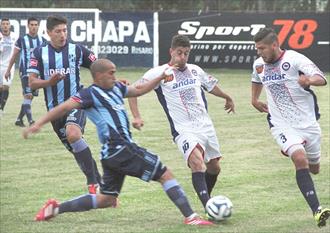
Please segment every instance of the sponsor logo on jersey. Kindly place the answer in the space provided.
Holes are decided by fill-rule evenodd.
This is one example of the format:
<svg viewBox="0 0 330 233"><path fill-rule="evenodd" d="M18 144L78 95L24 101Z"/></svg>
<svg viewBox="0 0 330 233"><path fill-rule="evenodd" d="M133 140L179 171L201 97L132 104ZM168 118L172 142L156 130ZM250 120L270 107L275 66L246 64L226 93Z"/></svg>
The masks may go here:
<svg viewBox="0 0 330 233"><path fill-rule="evenodd" d="M291 66L289 62L284 62L282 65L282 69L286 71L288 71L289 70Z"/></svg>
<svg viewBox="0 0 330 233"><path fill-rule="evenodd" d="M45 75L49 75L48 76L58 73L62 75L73 74L77 73L76 72L75 68L60 68L56 69L53 69L45 70ZM32 62L32 59L31 60Z"/></svg>
<svg viewBox="0 0 330 233"><path fill-rule="evenodd" d="M258 74L262 73L264 69L264 65L257 65L256 68L256 70Z"/></svg>
<svg viewBox="0 0 330 233"><path fill-rule="evenodd" d="M262 78L262 82L272 81L276 81L285 79L286 75L287 74L280 74L274 73L276 74L267 75Z"/></svg>
<svg viewBox="0 0 330 233"><path fill-rule="evenodd" d="M191 85L196 83L196 79L188 79L181 81L173 84L173 85L172 89L176 89L184 86Z"/></svg>
<svg viewBox="0 0 330 233"><path fill-rule="evenodd" d="M91 53L88 58L91 60L89 61L93 61L92 62L96 60L96 58L94 54L92 53Z"/></svg>

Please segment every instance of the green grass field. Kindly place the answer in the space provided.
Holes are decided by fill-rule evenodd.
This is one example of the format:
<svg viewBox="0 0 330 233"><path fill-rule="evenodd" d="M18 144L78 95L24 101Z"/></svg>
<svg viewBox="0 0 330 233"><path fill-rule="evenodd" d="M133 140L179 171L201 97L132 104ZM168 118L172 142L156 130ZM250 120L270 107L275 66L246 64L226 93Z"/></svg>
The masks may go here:
<svg viewBox="0 0 330 233"><path fill-rule="evenodd" d="M21 128L15 127L14 123L22 101L20 81L16 74L4 115L0 118L1 134L1 157L0 178L1 184L0 233L41 232L52 232L56 233L71 232L83 233L88 232L147 232L177 233L182 232L222 232L251 233L272 232L276 233L293 232L330 232L330 221L324 229L317 228L311 213L296 184L294 166L288 159L281 155L279 149L269 133L265 115L256 111L250 104L250 71L216 70L208 70L219 79L222 88L234 98L236 106L236 114L228 115L223 109L224 101L208 94L209 111L215 125L224 158L221 162L222 172L213 193L227 195L234 203L234 212L230 220L212 227L186 226L182 224L183 219L179 212L163 192L160 185L156 182L146 183L135 178L127 177L120 198L120 207L116 209L105 209L79 213L66 213L48 222L33 222L36 213L48 198L55 198L61 201L86 193L85 179L80 171L72 155L66 151L52 130L50 124L46 125L40 133L27 140L22 139ZM132 129L133 137L138 144L160 155L161 159L174 173L177 179L182 185L194 209L202 215L203 209L193 191L190 172L176 146L171 139L169 127L164 113L156 99L156 95L152 92L140 98L139 103L145 125L142 131ZM320 122L323 131L321 173L313 177L319 199L323 206L330 207L329 109L329 86L314 88L317 94L322 116ZM88 121L85 136L97 161L100 147L93 125ZM144 69L118 70L117 78L126 78L132 81L137 79L144 73ZM34 99L32 109L35 120L45 113L42 90L39 97ZM90 74L84 70L83 75L85 85L91 82Z"/></svg>

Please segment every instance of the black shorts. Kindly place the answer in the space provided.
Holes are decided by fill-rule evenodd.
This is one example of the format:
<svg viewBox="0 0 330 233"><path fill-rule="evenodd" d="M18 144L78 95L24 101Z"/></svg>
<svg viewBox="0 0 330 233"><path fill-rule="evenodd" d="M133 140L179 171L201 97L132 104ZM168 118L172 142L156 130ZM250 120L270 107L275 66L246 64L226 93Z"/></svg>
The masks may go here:
<svg viewBox="0 0 330 233"><path fill-rule="evenodd" d="M21 78L21 82L23 95L28 95L32 94L34 96L38 96L39 91L37 90L32 90L29 86L29 80L28 76L22 76Z"/></svg>
<svg viewBox="0 0 330 233"><path fill-rule="evenodd" d="M136 177L144 181L148 182L151 180L157 181L163 175L167 168L163 165L158 156L135 144L128 144L118 153L112 156L110 156L106 159L102 159L101 161L104 173L103 178L103 184L101 184L101 193L115 196L119 195L124 179L125 175Z"/></svg>
<svg viewBox="0 0 330 233"><path fill-rule="evenodd" d="M56 120L51 122L54 130L58 137L67 149L71 152L72 152L72 148L67 140L66 135L66 129L65 129L67 124L74 124L80 127L83 134L86 123L86 116L84 110L78 109L73 109L68 113L64 116Z"/></svg>

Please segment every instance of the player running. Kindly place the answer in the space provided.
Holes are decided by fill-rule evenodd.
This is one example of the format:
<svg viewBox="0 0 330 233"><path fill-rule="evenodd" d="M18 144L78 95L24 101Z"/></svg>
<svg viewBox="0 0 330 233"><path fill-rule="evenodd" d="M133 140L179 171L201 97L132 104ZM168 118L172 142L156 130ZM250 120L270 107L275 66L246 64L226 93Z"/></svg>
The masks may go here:
<svg viewBox="0 0 330 233"><path fill-rule="evenodd" d="M320 116L315 94L310 88L312 86L323 86L328 83L324 75L313 62L303 55L291 50L282 50L279 46L278 38L274 30L269 28L264 28L255 35L254 39L259 57L253 64L252 83L252 104L258 111L268 113L267 118L272 135L281 149L283 154L289 156L295 165L296 173L296 180L299 188L311 209L318 226L321 227L326 225L326 221L330 215L330 209L321 207L319 203L310 173L318 174L320 169L321 145L321 130L318 121ZM265 87L268 104L259 101L259 97L263 86Z"/></svg>
<svg viewBox="0 0 330 233"><path fill-rule="evenodd" d="M88 68L96 59L93 53L81 45L70 43L67 40L67 19L60 16L48 16L46 25L48 34L50 38L50 42L45 46L41 46L33 50L30 61L30 66L28 70L29 76L29 84L32 90L43 88L46 106L48 111L76 94L82 87L80 80L80 66ZM95 193L100 182L100 176L97 170L96 163L92 156L90 149L88 145L82 136L86 122L86 117L84 111L75 109L58 119L52 122L53 128L60 140L65 146L74 156L80 168L86 176L87 180L88 189L90 193Z"/></svg>
<svg viewBox="0 0 330 233"><path fill-rule="evenodd" d="M47 43L47 40L38 34L39 24L39 20L33 16L28 19L28 28L29 32L25 35L17 40L15 44L15 48L11 57L9 63L7 70L4 77L8 80L11 76L11 70L19 53L20 53L20 60L19 65L20 75L23 92L23 97L24 97L20 112L15 123L16 126L25 127L23 120L25 114L30 125L34 123L31 110L31 105L33 97L38 95L38 91L32 91L29 86L28 79L28 75L27 71L30 60L31 53L36 47L44 45Z"/></svg>

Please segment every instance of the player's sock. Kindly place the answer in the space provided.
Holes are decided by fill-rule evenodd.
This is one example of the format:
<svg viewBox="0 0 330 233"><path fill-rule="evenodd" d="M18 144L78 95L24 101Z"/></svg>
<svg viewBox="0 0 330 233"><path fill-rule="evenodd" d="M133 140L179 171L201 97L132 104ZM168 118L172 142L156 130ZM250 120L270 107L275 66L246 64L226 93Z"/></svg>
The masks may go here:
<svg viewBox="0 0 330 233"><path fill-rule="evenodd" d="M32 119L31 106L32 100L30 99L24 99L23 104L23 109L27 117L29 123L33 121Z"/></svg>
<svg viewBox="0 0 330 233"><path fill-rule="evenodd" d="M311 177L308 169L301 169L296 171L296 178L298 186L305 199L313 212L314 213L316 212L319 206L319 201L315 190L313 181Z"/></svg>
<svg viewBox="0 0 330 233"><path fill-rule="evenodd" d="M24 101L21 106L21 109L19 114L17 118L17 120L22 120L25 114L24 107Z"/></svg>
<svg viewBox="0 0 330 233"><path fill-rule="evenodd" d="M204 207L209 199L209 193L208 195L207 185L205 179L205 172L195 172L193 173L192 174L192 182L195 190Z"/></svg>
<svg viewBox="0 0 330 233"><path fill-rule="evenodd" d="M87 194L75 198L68 201L64 202L59 205L58 214L60 214L66 212L79 212L86 211L97 208L97 204L96 195L92 194Z"/></svg>
<svg viewBox="0 0 330 233"><path fill-rule="evenodd" d="M2 89L0 89L0 104L2 101ZM0 109L1 109L1 108L0 107Z"/></svg>
<svg viewBox="0 0 330 233"><path fill-rule="evenodd" d="M4 109L5 106L9 95L9 90L2 90L2 96L0 105L0 109Z"/></svg>
<svg viewBox="0 0 330 233"><path fill-rule="evenodd" d="M217 174L211 174L206 171L205 174L205 179L207 186L207 188L209 196L210 196L214 186L215 186L219 173Z"/></svg>
<svg viewBox="0 0 330 233"><path fill-rule="evenodd" d="M83 140L82 138L77 141L71 144L70 144L73 149L73 153L76 160L79 166L85 175L87 179L87 184L94 184L98 183L97 177L96 174L98 173L97 168L95 165L96 163L92 156L90 149L84 139Z"/></svg>
<svg viewBox="0 0 330 233"><path fill-rule="evenodd" d="M185 217L191 216L194 213L191 207L183 190L179 185L175 179L171 179L163 183L163 188L166 193L171 200L178 208Z"/></svg>

